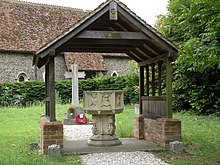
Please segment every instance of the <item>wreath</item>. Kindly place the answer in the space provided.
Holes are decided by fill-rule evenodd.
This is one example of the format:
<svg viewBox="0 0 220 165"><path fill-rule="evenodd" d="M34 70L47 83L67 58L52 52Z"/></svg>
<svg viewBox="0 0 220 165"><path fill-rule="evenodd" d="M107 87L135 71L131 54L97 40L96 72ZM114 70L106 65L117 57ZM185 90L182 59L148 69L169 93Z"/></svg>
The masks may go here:
<svg viewBox="0 0 220 165"><path fill-rule="evenodd" d="M75 122L78 124L86 124L88 122L88 118L83 114L77 114L75 118ZM81 115L84 117L79 116Z"/></svg>

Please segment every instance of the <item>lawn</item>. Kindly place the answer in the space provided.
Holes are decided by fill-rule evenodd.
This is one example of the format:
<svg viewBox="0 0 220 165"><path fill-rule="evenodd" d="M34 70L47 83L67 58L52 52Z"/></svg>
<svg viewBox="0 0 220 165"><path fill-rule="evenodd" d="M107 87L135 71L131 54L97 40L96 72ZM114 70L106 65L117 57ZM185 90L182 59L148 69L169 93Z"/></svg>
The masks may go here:
<svg viewBox="0 0 220 165"><path fill-rule="evenodd" d="M40 155L37 150L30 150L29 143L32 142L39 141L40 137L40 132L39 123L41 116L44 112L44 106L33 106L35 107L23 108L1 108L0 111L0 152L0 165L61 165L66 164L64 165L74 164L81 165L79 156L71 156L65 157L67 156L52 157L52 158L45 155ZM67 106L63 105L58 105L57 108L58 115L60 119L65 111Z"/></svg>
<svg viewBox="0 0 220 165"><path fill-rule="evenodd" d="M180 165L190 164L195 165L215 165L220 164L220 117L214 116L199 116L189 113L175 113L174 118L180 119L182 122L182 134L183 142L185 146L185 153L178 155L167 152L159 153L157 154L160 156L165 160L170 163Z"/></svg>
<svg viewBox="0 0 220 165"><path fill-rule="evenodd" d="M47 165L72 164L80 165L81 164L79 156L69 156L49 157L45 155L40 155L37 150L30 150L28 143L38 141L40 138L40 126L39 122L42 114L44 114L44 106L32 106L34 107L20 108L0 108L0 165L19 164L26 165L49 164ZM185 145L186 152L182 154L178 155L167 152L154 153L171 164L216 164L220 163L220 118L215 116L198 116L187 113L175 113L174 116L182 121L182 129L183 141ZM132 137L133 133L133 124L134 106L126 106L124 113L116 115L117 134L121 137ZM61 120L66 117L64 114L69 105L61 105L57 104L57 119Z"/></svg>

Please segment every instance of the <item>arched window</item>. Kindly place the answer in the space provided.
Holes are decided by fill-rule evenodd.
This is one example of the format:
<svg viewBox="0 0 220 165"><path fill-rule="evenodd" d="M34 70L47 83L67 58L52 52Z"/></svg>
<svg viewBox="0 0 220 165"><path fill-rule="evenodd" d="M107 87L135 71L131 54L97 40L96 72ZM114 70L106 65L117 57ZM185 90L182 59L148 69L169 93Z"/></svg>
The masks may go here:
<svg viewBox="0 0 220 165"><path fill-rule="evenodd" d="M23 72L21 73L17 76L17 80L18 82L22 82L29 81L29 79L26 73Z"/></svg>
<svg viewBox="0 0 220 165"><path fill-rule="evenodd" d="M112 76L118 76L118 75L117 71L113 71L111 75Z"/></svg>
<svg viewBox="0 0 220 165"><path fill-rule="evenodd" d="M19 78L19 82L21 82L25 81L25 79L23 75L22 74Z"/></svg>

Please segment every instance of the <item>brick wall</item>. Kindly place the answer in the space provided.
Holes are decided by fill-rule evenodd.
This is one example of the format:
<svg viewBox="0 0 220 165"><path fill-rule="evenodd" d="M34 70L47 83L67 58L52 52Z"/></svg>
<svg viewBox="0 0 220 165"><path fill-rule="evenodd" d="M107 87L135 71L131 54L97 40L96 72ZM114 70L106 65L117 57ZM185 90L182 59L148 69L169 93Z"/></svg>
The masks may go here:
<svg viewBox="0 0 220 165"><path fill-rule="evenodd" d="M169 147L169 143L173 141L182 141L181 132L181 121L176 119L168 118L159 118L155 120L154 119L144 118L144 115L134 116L134 136L139 139L145 139L157 144L162 147L167 148Z"/></svg>
<svg viewBox="0 0 220 165"><path fill-rule="evenodd" d="M40 148L43 154L47 154L48 152L48 146L55 144L60 145L61 150L63 147L63 126L62 122L54 121L56 122L50 122L46 119L45 118L41 118L40 125Z"/></svg>
<svg viewBox="0 0 220 165"><path fill-rule="evenodd" d="M155 123L156 132L157 138L156 136L155 143L157 140L157 144L158 144L162 147L167 148L169 147L169 143L173 141L182 141L181 134L181 121L176 119L168 118L158 118Z"/></svg>

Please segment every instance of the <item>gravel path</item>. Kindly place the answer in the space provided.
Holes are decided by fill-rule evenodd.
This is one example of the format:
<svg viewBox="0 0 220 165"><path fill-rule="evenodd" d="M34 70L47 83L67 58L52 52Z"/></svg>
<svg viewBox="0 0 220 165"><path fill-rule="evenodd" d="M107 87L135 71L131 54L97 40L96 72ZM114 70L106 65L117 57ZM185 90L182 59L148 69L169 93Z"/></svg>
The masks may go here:
<svg viewBox="0 0 220 165"><path fill-rule="evenodd" d="M69 140L88 140L92 135L92 125L64 125L64 137L68 138L66 139Z"/></svg>
<svg viewBox="0 0 220 165"><path fill-rule="evenodd" d="M83 164L88 165L169 165L156 157L156 156L150 153L137 151L138 152L124 152L104 153L98 153L83 155L81 155L81 157ZM67 139L68 140L86 140L90 138L92 134L92 125L64 125L64 135Z"/></svg>
<svg viewBox="0 0 220 165"><path fill-rule="evenodd" d="M105 153L97 153L93 154L83 155L81 157L82 160L85 165L168 165L168 164L155 157L154 155L150 153L137 151L138 152L123 152Z"/></svg>

